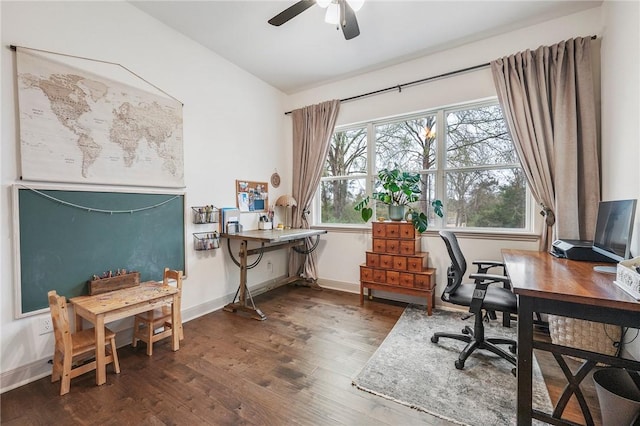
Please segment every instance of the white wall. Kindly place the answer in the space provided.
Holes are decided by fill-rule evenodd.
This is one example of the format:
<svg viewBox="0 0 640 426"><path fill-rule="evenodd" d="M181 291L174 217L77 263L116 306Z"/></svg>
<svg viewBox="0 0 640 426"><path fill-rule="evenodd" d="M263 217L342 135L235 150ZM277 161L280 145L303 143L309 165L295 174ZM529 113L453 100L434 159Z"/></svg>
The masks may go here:
<svg viewBox="0 0 640 426"><path fill-rule="evenodd" d="M3 391L39 376L50 374L50 366L46 363L53 351L52 334L39 336L37 330L38 316L14 320L14 266L11 189L19 175L15 65L15 53L8 48L12 44L119 63L183 102L185 175L187 205L235 206L235 178L266 182L276 168L282 175L282 186L271 195L278 196L290 189L290 144L284 145L284 126L289 124L282 114L284 110L282 93L167 27L125 2L4 2L0 2L2 25L1 77L2 97L0 224L1 235L0 292L0 369ZM223 306L234 293L239 281L238 268L230 262L225 248L208 252L194 252L191 233L205 230L190 223L187 228L187 273L182 300L185 320ZM263 285L257 280L285 275L284 256L275 252L265 255L274 258L274 273L250 274L250 286ZM253 225L255 214L242 217L248 226ZM131 328L131 320L115 326L118 330Z"/></svg>
<svg viewBox="0 0 640 426"><path fill-rule="evenodd" d="M640 120L640 26L640 2L605 1L602 7L603 11L602 68L602 110L601 114L602 130L601 146L602 160L602 199L611 199L640 198ZM632 245L632 255L640 256L640 213L636 212L635 230ZM636 359L640 359L640 338L636 338L627 348Z"/></svg>

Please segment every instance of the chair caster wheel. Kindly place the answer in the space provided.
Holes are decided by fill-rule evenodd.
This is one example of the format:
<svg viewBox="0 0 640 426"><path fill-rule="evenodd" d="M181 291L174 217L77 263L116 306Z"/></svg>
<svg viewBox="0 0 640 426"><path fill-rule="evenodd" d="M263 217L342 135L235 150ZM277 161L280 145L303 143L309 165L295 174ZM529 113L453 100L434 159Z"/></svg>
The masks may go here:
<svg viewBox="0 0 640 426"><path fill-rule="evenodd" d="M434 343L438 343L439 339L438 337L434 335L434 336L431 337L431 342Z"/></svg>
<svg viewBox="0 0 640 426"><path fill-rule="evenodd" d="M454 363L456 369L461 370L464 368L464 361L456 360Z"/></svg>
<svg viewBox="0 0 640 426"><path fill-rule="evenodd" d="M517 350L517 345L515 344L511 345L509 345L509 351L514 354L516 354Z"/></svg>
<svg viewBox="0 0 640 426"><path fill-rule="evenodd" d="M511 372L514 377L515 377L517 376L516 372L516 368L514 368L516 367L512 368Z"/></svg>

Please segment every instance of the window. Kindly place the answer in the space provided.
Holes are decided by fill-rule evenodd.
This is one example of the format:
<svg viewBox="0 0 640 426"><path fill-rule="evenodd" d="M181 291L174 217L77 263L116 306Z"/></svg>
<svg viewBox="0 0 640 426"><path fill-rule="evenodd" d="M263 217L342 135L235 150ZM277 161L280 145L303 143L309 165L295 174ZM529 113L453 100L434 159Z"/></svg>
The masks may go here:
<svg viewBox="0 0 640 426"><path fill-rule="evenodd" d="M378 169L397 165L404 170L419 172L422 176L422 197L415 207L427 213L432 227L465 228L503 230L524 230L529 228L528 199L525 177L518 160L498 103L492 102L429 111L419 114L335 129L320 186L316 205L321 211L321 224L362 224L361 215L352 208L372 191ZM429 206L434 199L441 199L445 207L445 217L440 223ZM386 216L386 206L378 204L374 208L378 216Z"/></svg>
<svg viewBox="0 0 640 426"><path fill-rule="evenodd" d="M337 223L350 224L361 223L360 214L354 210L355 204L365 196L367 189L366 183L368 178L367 161L367 127L358 128L335 131L333 135L320 185L321 213L322 223Z"/></svg>

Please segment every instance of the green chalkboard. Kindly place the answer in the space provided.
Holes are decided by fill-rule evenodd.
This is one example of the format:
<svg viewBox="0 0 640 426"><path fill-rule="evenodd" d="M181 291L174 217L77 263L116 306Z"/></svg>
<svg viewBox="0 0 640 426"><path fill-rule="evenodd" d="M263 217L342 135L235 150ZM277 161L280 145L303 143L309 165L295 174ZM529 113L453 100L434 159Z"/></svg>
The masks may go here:
<svg viewBox="0 0 640 426"><path fill-rule="evenodd" d="M183 194L134 193L124 192L100 192L65 190L39 190L20 188L18 192L20 271L20 315L48 307L47 292L54 289L60 294L69 297L87 294L87 281L94 275L100 275L106 271L122 269L140 272L140 281L161 280L165 267L185 271L185 210Z"/></svg>

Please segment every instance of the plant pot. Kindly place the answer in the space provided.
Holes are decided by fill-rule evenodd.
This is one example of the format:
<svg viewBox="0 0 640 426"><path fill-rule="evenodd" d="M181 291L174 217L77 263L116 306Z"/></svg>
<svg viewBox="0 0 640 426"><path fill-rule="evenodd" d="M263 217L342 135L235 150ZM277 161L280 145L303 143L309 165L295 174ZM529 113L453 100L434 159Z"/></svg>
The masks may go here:
<svg viewBox="0 0 640 426"><path fill-rule="evenodd" d="M389 219L393 221L401 221L404 219L405 213L405 206L403 205L389 205Z"/></svg>

